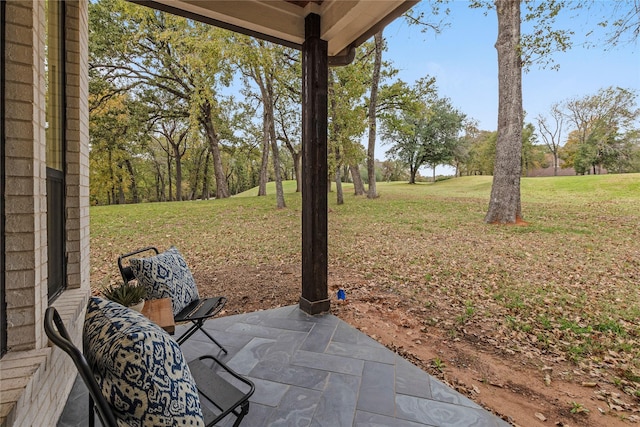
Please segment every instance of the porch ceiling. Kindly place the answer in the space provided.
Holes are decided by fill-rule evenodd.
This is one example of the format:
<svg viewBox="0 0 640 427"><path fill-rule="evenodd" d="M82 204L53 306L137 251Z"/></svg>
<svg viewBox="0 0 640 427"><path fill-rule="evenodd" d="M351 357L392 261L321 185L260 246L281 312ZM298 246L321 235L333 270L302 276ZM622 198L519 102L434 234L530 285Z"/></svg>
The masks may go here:
<svg viewBox="0 0 640 427"><path fill-rule="evenodd" d="M321 17L321 38L328 42L328 56L339 56L345 54L349 46L361 44L390 22L416 4L420 0L327 0L305 1L271 0L131 0L137 3L174 13L193 19L297 48L301 47L305 37L305 17L312 12Z"/></svg>

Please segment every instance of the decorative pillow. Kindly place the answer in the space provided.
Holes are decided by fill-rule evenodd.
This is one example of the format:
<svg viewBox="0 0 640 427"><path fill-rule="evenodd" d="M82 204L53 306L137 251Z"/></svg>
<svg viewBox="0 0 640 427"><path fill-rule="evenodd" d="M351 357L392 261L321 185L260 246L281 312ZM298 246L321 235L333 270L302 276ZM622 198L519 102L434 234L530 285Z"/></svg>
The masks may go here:
<svg viewBox="0 0 640 427"><path fill-rule="evenodd" d="M150 258L131 258L130 265L135 277L141 285L145 287L148 299L171 298L174 316L193 301L199 299L198 291L191 272L178 249L173 246L166 251Z"/></svg>
<svg viewBox="0 0 640 427"><path fill-rule="evenodd" d="M128 426L205 426L196 385L179 346L168 334L141 314L114 302L92 296L88 304L83 333L85 355L94 373L94 377L106 399L111 405L117 418Z"/></svg>

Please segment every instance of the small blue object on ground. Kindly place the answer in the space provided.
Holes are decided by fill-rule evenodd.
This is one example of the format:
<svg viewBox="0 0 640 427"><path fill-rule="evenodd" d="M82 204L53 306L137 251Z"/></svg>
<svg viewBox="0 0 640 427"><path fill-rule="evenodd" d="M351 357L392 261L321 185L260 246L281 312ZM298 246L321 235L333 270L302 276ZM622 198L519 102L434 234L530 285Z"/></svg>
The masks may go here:
<svg viewBox="0 0 640 427"><path fill-rule="evenodd" d="M346 300L346 294L345 292L342 288L337 291L337 296L338 300Z"/></svg>

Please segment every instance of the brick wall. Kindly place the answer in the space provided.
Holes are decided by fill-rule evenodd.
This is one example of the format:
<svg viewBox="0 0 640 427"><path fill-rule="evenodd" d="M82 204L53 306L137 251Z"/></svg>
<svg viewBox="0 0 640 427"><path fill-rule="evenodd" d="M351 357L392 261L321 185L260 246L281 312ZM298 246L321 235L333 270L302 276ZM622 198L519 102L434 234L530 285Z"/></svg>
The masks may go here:
<svg viewBox="0 0 640 427"><path fill-rule="evenodd" d="M74 379L76 371L70 359L59 349L49 347L43 328L43 314L48 304L47 285L47 234L45 105L46 93L44 60L45 34L45 2L38 0L6 0L6 117L5 174L6 190L4 196L6 215L5 255L8 353L0 360L0 426L49 425L59 417ZM66 189L66 223L67 289L54 303L78 346L89 288L88 89L88 0L67 0L65 21L66 59Z"/></svg>
<svg viewBox="0 0 640 427"><path fill-rule="evenodd" d="M42 340L37 341L36 314L41 312L43 303L42 288L46 288L46 269L40 252L46 243L46 187L44 163L44 152L40 146L44 139L44 81L43 45L40 34L44 30L40 21L44 14L44 3L37 2L9 1L6 7L6 116L5 120L6 138L5 178L6 182L5 200L6 218L6 296L8 329L7 333L8 349L16 351L42 347Z"/></svg>
<svg viewBox="0 0 640 427"><path fill-rule="evenodd" d="M58 347L45 347L38 349L24 351L10 352L0 360L0 426L45 426L54 425L63 409L77 372L70 358ZM74 342L80 347L82 326L87 302L87 292L81 288L64 292L52 305L58 310Z"/></svg>

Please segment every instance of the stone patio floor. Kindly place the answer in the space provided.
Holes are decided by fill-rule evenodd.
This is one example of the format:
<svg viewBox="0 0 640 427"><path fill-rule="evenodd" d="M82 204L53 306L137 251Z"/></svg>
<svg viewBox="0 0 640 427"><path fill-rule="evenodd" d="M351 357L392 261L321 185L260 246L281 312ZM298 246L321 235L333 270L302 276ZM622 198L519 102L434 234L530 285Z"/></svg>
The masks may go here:
<svg viewBox="0 0 640 427"><path fill-rule="evenodd" d="M249 413L242 422L243 427L291 426L330 427L352 426L399 427L508 426L510 425L333 315L309 316L299 310L297 305L246 314L218 318L207 321L205 327L230 352L226 356L200 331L181 346L187 360L212 352L236 371L249 377L255 384L256 390L250 401ZM88 426L88 395L82 382L78 377L57 427ZM236 417L230 416L223 425L231 425Z"/></svg>

